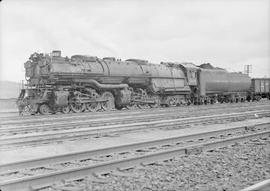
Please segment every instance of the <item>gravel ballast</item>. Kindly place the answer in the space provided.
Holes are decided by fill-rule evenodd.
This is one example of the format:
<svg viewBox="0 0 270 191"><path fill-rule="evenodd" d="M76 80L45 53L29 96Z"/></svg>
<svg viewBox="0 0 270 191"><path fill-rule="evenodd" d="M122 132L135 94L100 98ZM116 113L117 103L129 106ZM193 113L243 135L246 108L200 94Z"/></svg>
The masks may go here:
<svg viewBox="0 0 270 191"><path fill-rule="evenodd" d="M181 190L196 191L237 191L260 181L270 178L270 139L265 140L254 140L244 144L237 144L233 146L202 153L196 155L182 156L176 157L167 161L136 168L125 173L132 176L111 176L111 181L105 184L95 183L85 184L84 180L76 183L73 182L73 186L77 187L78 186L87 185L87 190L142 190L146 191L151 190L160 190L177 191Z"/></svg>

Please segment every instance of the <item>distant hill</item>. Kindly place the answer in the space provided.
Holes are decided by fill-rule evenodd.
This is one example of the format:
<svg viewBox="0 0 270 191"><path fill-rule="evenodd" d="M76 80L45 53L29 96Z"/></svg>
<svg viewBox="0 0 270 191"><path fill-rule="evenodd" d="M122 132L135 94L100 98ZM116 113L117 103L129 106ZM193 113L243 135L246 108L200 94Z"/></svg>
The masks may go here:
<svg viewBox="0 0 270 191"><path fill-rule="evenodd" d="M0 99L15 98L17 98L19 96L21 85L20 83L8 81L0 81Z"/></svg>

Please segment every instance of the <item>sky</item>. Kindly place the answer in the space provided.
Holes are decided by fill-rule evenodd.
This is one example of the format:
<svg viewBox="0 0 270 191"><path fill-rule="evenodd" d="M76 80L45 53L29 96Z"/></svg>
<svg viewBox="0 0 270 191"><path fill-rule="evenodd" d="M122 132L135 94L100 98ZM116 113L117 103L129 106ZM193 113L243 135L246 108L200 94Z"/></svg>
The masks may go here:
<svg viewBox="0 0 270 191"><path fill-rule="evenodd" d="M62 50L62 55L70 57L75 54L79 54L103 57L111 56L123 59L133 58L144 59L157 64L162 61L181 62L192 62L197 65L204 63L210 63L217 67L221 67L234 72L244 72L244 65L252 65L251 77L270 77L270 0L149 0L64 0L3 0L0 4L0 80L14 81L19 82L24 79L24 64L33 52L49 53L53 50Z"/></svg>

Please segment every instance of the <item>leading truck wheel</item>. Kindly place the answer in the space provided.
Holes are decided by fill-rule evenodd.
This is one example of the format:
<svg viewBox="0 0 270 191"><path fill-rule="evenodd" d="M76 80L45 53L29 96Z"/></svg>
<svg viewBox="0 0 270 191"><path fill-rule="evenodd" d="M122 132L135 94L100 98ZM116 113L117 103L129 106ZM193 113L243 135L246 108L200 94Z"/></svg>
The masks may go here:
<svg viewBox="0 0 270 191"><path fill-rule="evenodd" d="M115 99L112 93L108 91L107 91L103 93L102 92L101 98L105 100L102 104L102 108L106 111L107 110L111 110L115 109Z"/></svg>
<svg viewBox="0 0 270 191"><path fill-rule="evenodd" d="M38 111L38 105L36 104L28 104L24 106L20 106L20 110L19 111L20 115L28 114L33 115L35 115Z"/></svg>
<svg viewBox="0 0 270 191"><path fill-rule="evenodd" d="M40 104L39 110L40 114L45 115L51 114L50 113L51 111L49 106L46 104L42 104L41 106Z"/></svg>

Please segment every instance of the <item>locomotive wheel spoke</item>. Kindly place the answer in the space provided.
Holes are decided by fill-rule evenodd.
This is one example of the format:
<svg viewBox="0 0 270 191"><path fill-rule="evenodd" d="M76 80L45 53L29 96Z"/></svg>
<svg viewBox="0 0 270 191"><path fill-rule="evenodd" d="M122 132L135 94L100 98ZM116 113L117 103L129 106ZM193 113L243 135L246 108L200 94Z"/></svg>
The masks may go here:
<svg viewBox="0 0 270 191"><path fill-rule="evenodd" d="M90 103L86 104L86 106L87 110L91 112L95 112L101 109L101 104L97 102L98 103Z"/></svg>
<svg viewBox="0 0 270 191"><path fill-rule="evenodd" d="M86 106L84 105L86 104L82 103L74 102L75 103L71 103L70 107L71 105L71 110L76 113L79 113L84 111Z"/></svg>
<svg viewBox="0 0 270 191"><path fill-rule="evenodd" d="M61 109L61 112L65 114L66 114L70 112L70 106L69 105L64 107Z"/></svg>
<svg viewBox="0 0 270 191"><path fill-rule="evenodd" d="M105 111L107 110L111 110L115 109L115 99L112 93L108 91L107 91L103 93L102 93L101 97L105 100L106 100L106 101L102 103L102 107Z"/></svg>
<svg viewBox="0 0 270 191"><path fill-rule="evenodd" d="M40 104L39 110L40 114L45 115L51 114L50 113L51 111L49 106L46 104L42 104L41 106Z"/></svg>
<svg viewBox="0 0 270 191"><path fill-rule="evenodd" d="M101 109L101 103L99 102L93 102L89 103L86 103L86 109L91 112L96 112ZM93 99L95 100L101 96L96 92L92 92L90 96L93 101Z"/></svg>

